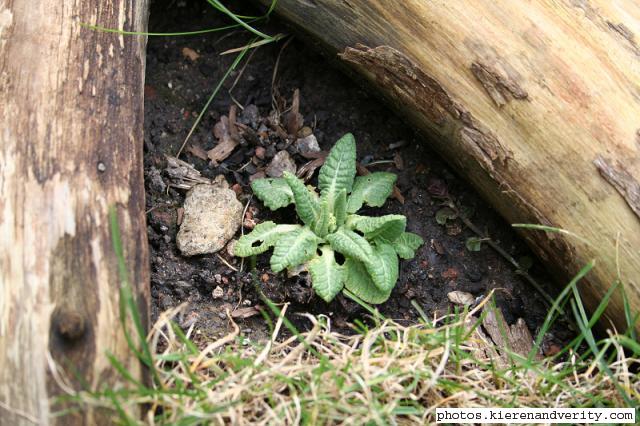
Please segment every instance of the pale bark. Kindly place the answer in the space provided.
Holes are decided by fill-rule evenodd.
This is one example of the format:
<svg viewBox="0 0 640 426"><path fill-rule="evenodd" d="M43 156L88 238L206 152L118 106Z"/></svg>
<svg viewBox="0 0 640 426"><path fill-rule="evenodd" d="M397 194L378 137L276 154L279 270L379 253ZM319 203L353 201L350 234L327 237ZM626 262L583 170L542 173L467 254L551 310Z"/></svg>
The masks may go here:
<svg viewBox="0 0 640 426"><path fill-rule="evenodd" d="M634 0L489 1L279 0L276 11L330 52L339 53L339 59L376 87L400 113L429 136L429 144L444 156L456 171L465 176L510 223L533 223L563 228L576 234L589 243L565 234L521 231L539 256L556 272L559 283L564 283L593 258L597 266L579 286L589 307L593 309L620 274L632 306L640 310L640 3ZM607 313L619 328L625 326L620 292L615 295Z"/></svg>
<svg viewBox="0 0 640 426"><path fill-rule="evenodd" d="M81 412L53 419L50 401L63 393L52 366L76 389L83 389L75 377L79 374L90 388L113 388L124 384L105 356L108 351L121 361L135 378L143 378L142 366L128 348L119 321L119 277L109 229L108 208L117 207L129 276L145 322L148 310L148 261L144 207L142 156L143 91L145 38L112 34L80 27L83 22L106 27L141 31L146 27L147 1L0 0L0 425L34 424L105 424L110 413L86 407Z"/></svg>

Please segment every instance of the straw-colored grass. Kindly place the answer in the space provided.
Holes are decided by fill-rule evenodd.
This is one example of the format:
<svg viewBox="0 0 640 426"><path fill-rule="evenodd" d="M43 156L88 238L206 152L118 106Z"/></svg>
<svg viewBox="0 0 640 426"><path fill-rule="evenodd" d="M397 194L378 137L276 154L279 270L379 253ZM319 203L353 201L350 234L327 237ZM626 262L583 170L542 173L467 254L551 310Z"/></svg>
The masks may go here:
<svg viewBox="0 0 640 426"><path fill-rule="evenodd" d="M232 333L200 349L189 341L191 329L184 335L171 321L179 309L164 313L147 338L158 379L154 386L128 391L88 392L76 395L81 402L112 407L118 421L127 424L388 424L425 424L434 422L435 409L441 407L622 407L640 399L639 358L626 357L618 336L611 336L598 344L607 346L610 374L602 370L597 356L583 360L572 350L567 351L565 362L552 359L536 361L511 353L506 366L487 357L485 348L488 343L475 331L480 322L473 317L479 310L410 326L402 325L390 320L380 320L377 325L367 329L361 324L357 333L346 335L332 331L328 318L305 315L312 326L308 332L281 337L291 325L285 318L286 304L280 312L270 340L257 346L243 344L238 328L229 317L234 329ZM142 405L144 413L140 421L138 413Z"/></svg>

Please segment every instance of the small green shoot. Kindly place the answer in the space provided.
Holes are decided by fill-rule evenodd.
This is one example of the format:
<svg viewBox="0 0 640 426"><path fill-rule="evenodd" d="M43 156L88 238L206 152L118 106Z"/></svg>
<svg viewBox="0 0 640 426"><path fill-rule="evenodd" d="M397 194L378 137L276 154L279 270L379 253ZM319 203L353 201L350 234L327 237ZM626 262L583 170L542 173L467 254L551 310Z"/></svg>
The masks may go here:
<svg viewBox="0 0 640 426"><path fill-rule="evenodd" d="M482 242L488 240L485 238L474 237L470 237L466 240L465 245L468 251L472 252L476 252L480 251L482 246Z"/></svg>
<svg viewBox="0 0 640 426"><path fill-rule="evenodd" d="M423 239L417 235L406 231L406 218L401 215L387 215L379 217L368 217L355 214L364 204L373 207L381 207L392 192L396 177L393 173L378 172L356 177L356 146L354 136L346 133L333 147L319 173L319 196L314 188L305 186L304 182L292 174L285 172L282 178L258 179L252 183L253 192L269 209L274 210L294 204L302 225L280 225L270 221L259 224L251 233L240 237L234 253L240 257L248 257L263 253L274 247L270 268L275 272L305 264L310 273L314 290L324 301L329 302L344 288L366 303L378 304L386 301L397 281L399 272L399 258L412 259L416 251L423 243ZM344 256L344 263L340 264L336 259L337 252Z"/></svg>

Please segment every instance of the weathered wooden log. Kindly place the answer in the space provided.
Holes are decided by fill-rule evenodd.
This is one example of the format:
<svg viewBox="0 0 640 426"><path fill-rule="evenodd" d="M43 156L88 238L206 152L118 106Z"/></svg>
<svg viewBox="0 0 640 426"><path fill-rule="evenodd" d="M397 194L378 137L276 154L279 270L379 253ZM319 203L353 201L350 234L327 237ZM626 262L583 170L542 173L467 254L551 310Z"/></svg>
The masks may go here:
<svg viewBox="0 0 640 426"><path fill-rule="evenodd" d="M62 382L77 389L118 387L124 382L105 357L108 352L120 360L134 377L143 378L142 365L128 348L119 320L119 294L120 280L109 228L108 208L116 205L130 280L145 321L148 310L148 266L142 162L143 96L145 41L143 37L129 37L83 28L80 23L98 24L106 27L142 31L147 25L147 0L114 0L106 7L103 1L0 0L0 397L0 425L41 424L107 424L110 413L87 407L62 417L52 418L53 412L65 406L51 406L52 399L63 394Z"/></svg>
<svg viewBox="0 0 640 426"><path fill-rule="evenodd" d="M625 284L630 303L637 312L640 308L640 5L637 1L575 0L520 2L507 0L475 1L280 0L275 11L343 62L375 86L398 111L429 136L429 143L461 174L467 178L510 223L532 223L562 228L582 237L583 241L570 235L526 230L521 232L540 257L557 272L563 283L591 260L596 259L596 267L579 286L589 308L594 308L619 276ZM620 291L611 300L608 315L620 329L625 325Z"/></svg>

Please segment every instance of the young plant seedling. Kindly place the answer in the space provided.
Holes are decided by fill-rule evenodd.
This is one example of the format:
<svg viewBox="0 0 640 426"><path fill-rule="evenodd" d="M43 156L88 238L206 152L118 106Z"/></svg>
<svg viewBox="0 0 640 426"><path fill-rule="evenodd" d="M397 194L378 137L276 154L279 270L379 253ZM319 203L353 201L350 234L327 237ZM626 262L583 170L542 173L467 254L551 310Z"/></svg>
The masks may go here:
<svg viewBox="0 0 640 426"><path fill-rule="evenodd" d="M253 193L272 211L294 203L297 214L303 224L282 225L269 221L258 224L252 232L240 238L235 248L235 255L242 257L253 256L274 247L270 263L271 269L275 272L305 264L310 274L314 291L328 303L345 288L367 303L378 304L387 300L398 278L399 268L398 256L404 259L414 258L416 248L423 244L422 237L405 231L406 219L403 215L387 215L379 217L368 217L355 214L364 204L373 207L381 207L392 192L397 177L394 173L378 172L356 177L356 146L353 134L346 134L333 147L319 173L318 183L320 195L293 174L285 172L282 178L257 179L252 184ZM336 252L344 255L344 264L339 264L336 260Z"/></svg>

